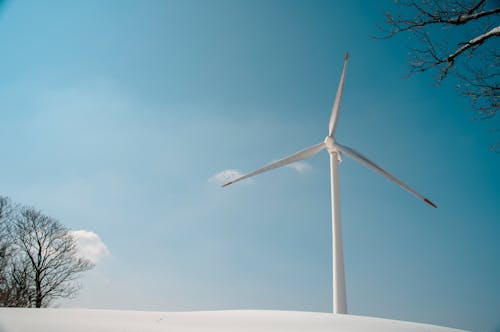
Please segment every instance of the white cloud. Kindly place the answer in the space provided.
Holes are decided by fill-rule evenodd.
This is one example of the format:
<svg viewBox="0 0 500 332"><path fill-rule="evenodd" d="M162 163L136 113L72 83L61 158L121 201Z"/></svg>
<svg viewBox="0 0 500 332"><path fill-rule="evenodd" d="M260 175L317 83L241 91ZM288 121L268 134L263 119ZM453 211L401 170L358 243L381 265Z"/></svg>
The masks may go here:
<svg viewBox="0 0 500 332"><path fill-rule="evenodd" d="M302 161L298 161L298 162L293 163L286 166L300 173L306 172L312 168L310 164L307 163Z"/></svg>
<svg viewBox="0 0 500 332"><path fill-rule="evenodd" d="M242 176L244 174L240 172L240 171L232 169L226 169L213 175L208 181L211 183L219 184L223 184L230 181ZM249 183L254 182L250 179L249 179L242 181Z"/></svg>
<svg viewBox="0 0 500 332"><path fill-rule="evenodd" d="M103 258L110 256L110 253L107 247L104 243L96 233L90 231L80 230L70 231L70 234L75 238L80 255L95 264Z"/></svg>

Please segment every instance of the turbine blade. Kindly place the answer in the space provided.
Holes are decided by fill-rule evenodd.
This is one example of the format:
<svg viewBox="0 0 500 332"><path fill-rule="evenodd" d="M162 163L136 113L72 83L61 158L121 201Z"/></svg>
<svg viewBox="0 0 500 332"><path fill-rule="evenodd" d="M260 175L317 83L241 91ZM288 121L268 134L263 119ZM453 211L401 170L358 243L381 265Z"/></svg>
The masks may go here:
<svg viewBox="0 0 500 332"><path fill-rule="evenodd" d="M343 90L345 74L347 66L348 58L348 54L346 51L346 54L343 68L338 88L336 97L333 105L329 123L329 136L333 136L335 132L337 120L341 102Z"/></svg>
<svg viewBox="0 0 500 332"><path fill-rule="evenodd" d="M225 187L236 182L240 181L261 173L280 167L305 159L314 155L320 151L326 146L323 142L322 143L309 147L289 156L272 163L266 166L244 175L229 182L225 183L222 187Z"/></svg>
<svg viewBox="0 0 500 332"><path fill-rule="evenodd" d="M404 189L422 200L426 203L435 208L438 207L432 202L424 196L419 193L415 190L410 187L405 183L394 176L355 150L351 148L335 143L335 146L342 152L371 169L383 176L396 183Z"/></svg>

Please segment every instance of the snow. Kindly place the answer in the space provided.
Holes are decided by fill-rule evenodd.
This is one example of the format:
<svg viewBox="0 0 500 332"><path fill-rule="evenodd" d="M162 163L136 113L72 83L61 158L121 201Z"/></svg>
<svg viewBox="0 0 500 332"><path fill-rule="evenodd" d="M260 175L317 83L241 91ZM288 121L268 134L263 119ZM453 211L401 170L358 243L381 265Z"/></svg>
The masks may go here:
<svg viewBox="0 0 500 332"><path fill-rule="evenodd" d="M139 331L144 332L167 331L192 332L197 331L210 332L215 331L222 332L257 331L261 332L290 331L330 332L335 331L382 331L386 332L397 331L407 332L428 331L460 331L454 329L430 325L352 315L336 315L325 313L282 311L261 311L255 310L180 312L154 312L103 310L71 309L37 309L15 308L0 308L0 332L89 332L128 332Z"/></svg>

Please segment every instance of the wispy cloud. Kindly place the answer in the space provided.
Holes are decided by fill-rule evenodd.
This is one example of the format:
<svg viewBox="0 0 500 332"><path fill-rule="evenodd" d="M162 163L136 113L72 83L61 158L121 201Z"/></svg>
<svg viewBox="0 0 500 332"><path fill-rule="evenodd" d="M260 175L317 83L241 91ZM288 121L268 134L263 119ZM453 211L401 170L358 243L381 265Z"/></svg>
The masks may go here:
<svg viewBox="0 0 500 332"><path fill-rule="evenodd" d="M93 232L84 230L77 230L75 231L70 231L70 234L75 238L80 255L95 264L103 258L110 256L110 253L107 247L97 234Z"/></svg>
<svg viewBox="0 0 500 332"><path fill-rule="evenodd" d="M303 161L300 161L287 165L287 167L293 169L298 172L301 173L308 171L312 168L311 165Z"/></svg>
<svg viewBox="0 0 500 332"><path fill-rule="evenodd" d="M243 175L243 173L237 170L233 169L226 169L215 174L207 180L211 183L217 184L221 185L225 183L235 179ZM250 179L248 179L241 182L251 183L254 181Z"/></svg>

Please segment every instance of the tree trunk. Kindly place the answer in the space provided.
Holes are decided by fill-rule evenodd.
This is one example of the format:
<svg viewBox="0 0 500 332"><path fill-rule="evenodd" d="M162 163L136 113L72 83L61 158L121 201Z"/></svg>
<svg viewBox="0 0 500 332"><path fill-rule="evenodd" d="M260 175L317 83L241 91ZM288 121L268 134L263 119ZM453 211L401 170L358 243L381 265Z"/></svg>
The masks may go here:
<svg viewBox="0 0 500 332"><path fill-rule="evenodd" d="M37 308L41 308L42 306L42 291L40 278L40 274L37 270L35 280L36 293L35 296L35 307Z"/></svg>

